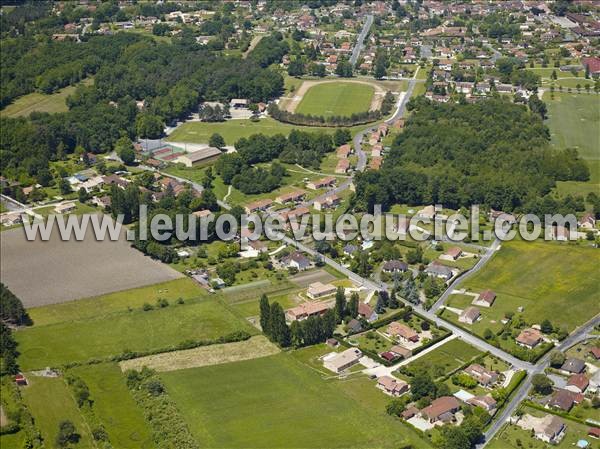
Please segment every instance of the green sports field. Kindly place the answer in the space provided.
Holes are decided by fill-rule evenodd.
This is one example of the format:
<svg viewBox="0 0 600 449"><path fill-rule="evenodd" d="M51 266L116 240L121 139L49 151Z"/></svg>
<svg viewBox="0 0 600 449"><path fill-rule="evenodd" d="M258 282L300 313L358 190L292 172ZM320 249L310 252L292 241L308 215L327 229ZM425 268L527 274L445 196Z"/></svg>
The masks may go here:
<svg viewBox="0 0 600 449"><path fill-rule="evenodd" d="M600 96L591 94L572 94L555 92L553 101L547 92L544 96L544 100L547 104L548 110L548 119L547 124L551 131L552 144L557 148L577 148L581 157L590 160L600 160L600 134L598 130L600 126Z"/></svg>
<svg viewBox="0 0 600 449"><path fill-rule="evenodd" d="M369 109L374 92L374 87L366 84L346 82L325 82L327 83L316 84L308 89L295 111L297 113L328 117L333 116L349 116L354 113L367 112Z"/></svg>
<svg viewBox="0 0 600 449"><path fill-rule="evenodd" d="M485 289L492 289L498 296L492 307L488 309L480 308L483 319L471 327L477 333L483 332L485 327L493 327L490 322L495 321L498 326L506 311L516 312L519 306L524 306L523 317L529 323L539 323L547 318L552 322L570 331L600 312L600 296L598 292L598 286L600 282L600 253L593 248L542 241L528 242L515 240L503 244L501 249L492 258L487 265L464 283L463 287L475 292L480 292ZM457 307L462 306L451 302L450 305Z"/></svg>
<svg viewBox="0 0 600 449"><path fill-rule="evenodd" d="M126 385L124 376L117 364L99 364L97 365L84 366L73 369L72 373L82 378L90 390L90 396L93 401L93 410L96 416L106 429L112 446L116 448L128 449L149 448L153 447L151 432L144 418L143 413L132 398Z"/></svg>
<svg viewBox="0 0 600 449"><path fill-rule="evenodd" d="M99 317L28 328L15 333L21 355L19 359L20 366L26 370L55 366L76 361L84 362L94 358L103 358L129 351L143 351L161 349L178 344L191 339L213 339L242 329L255 334L256 329L239 319L215 299L206 299L188 304L180 305L172 302L169 307L145 311L138 307L131 310Z"/></svg>
<svg viewBox="0 0 600 449"><path fill-rule="evenodd" d="M176 402L192 433L202 447L219 448L299 447L308 448L397 448L410 444L414 447L426 449L429 445L398 420L386 415L384 403L376 401L384 395L376 389L373 380L359 388L343 388L345 381L322 379L317 373L287 353L273 356L247 361L160 374L169 394ZM363 396L370 393L375 400L363 400Z"/></svg>

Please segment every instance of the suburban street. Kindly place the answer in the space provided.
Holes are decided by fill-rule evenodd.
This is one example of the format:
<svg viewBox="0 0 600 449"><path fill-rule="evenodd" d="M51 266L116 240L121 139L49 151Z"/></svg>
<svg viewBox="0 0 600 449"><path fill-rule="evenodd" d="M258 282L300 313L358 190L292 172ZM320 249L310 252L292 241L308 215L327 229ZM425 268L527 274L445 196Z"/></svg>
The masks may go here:
<svg viewBox="0 0 600 449"><path fill-rule="evenodd" d="M350 62L353 67L357 61L360 54L364 47L364 41L372 25L374 20L373 15L367 15L365 22L361 31L357 38L357 40L351 55Z"/></svg>

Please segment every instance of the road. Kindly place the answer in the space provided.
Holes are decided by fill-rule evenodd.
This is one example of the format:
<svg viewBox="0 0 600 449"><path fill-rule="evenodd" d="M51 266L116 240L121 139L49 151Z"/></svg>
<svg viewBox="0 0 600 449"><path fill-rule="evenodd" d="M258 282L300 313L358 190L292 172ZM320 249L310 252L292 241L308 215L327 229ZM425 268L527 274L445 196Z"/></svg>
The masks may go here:
<svg viewBox="0 0 600 449"><path fill-rule="evenodd" d="M373 23L373 15L367 15L365 23L360 33L357 38L357 40L351 55L350 62L352 65L354 67L362 50L364 47L364 41Z"/></svg>
<svg viewBox="0 0 600 449"><path fill-rule="evenodd" d="M494 64L498 59L502 57L502 54L497 50L490 44L486 44L485 46L490 50L492 51L492 55L490 59Z"/></svg>

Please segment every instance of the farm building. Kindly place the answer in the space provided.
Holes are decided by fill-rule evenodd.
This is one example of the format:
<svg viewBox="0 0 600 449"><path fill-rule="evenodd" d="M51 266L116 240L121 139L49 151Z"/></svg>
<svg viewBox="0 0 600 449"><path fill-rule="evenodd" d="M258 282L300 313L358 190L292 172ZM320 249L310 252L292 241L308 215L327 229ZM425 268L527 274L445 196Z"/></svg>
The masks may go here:
<svg viewBox="0 0 600 449"><path fill-rule="evenodd" d="M221 155L221 151L217 148L213 147L208 147L197 151L180 155L172 161L176 163L183 163L186 167L190 167L213 160L217 158Z"/></svg>
<svg viewBox="0 0 600 449"><path fill-rule="evenodd" d="M354 365L359 361L362 356L362 352L356 348L350 348L330 358L324 360L324 367L336 373L339 373L350 367Z"/></svg>

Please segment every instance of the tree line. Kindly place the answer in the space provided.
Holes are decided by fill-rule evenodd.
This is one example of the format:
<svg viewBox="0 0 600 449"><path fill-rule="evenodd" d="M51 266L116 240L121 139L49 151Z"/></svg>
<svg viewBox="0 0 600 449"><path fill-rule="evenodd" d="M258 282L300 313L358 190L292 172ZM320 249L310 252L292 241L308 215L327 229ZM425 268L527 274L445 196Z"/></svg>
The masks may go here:
<svg viewBox="0 0 600 449"><path fill-rule="evenodd" d="M309 114L294 113L282 110L275 104L271 103L268 108L268 112L271 117L281 122L305 126L325 126L329 127L348 126L354 126L369 123L378 120L382 114L381 110L366 111L352 114L349 116L320 116Z"/></svg>

